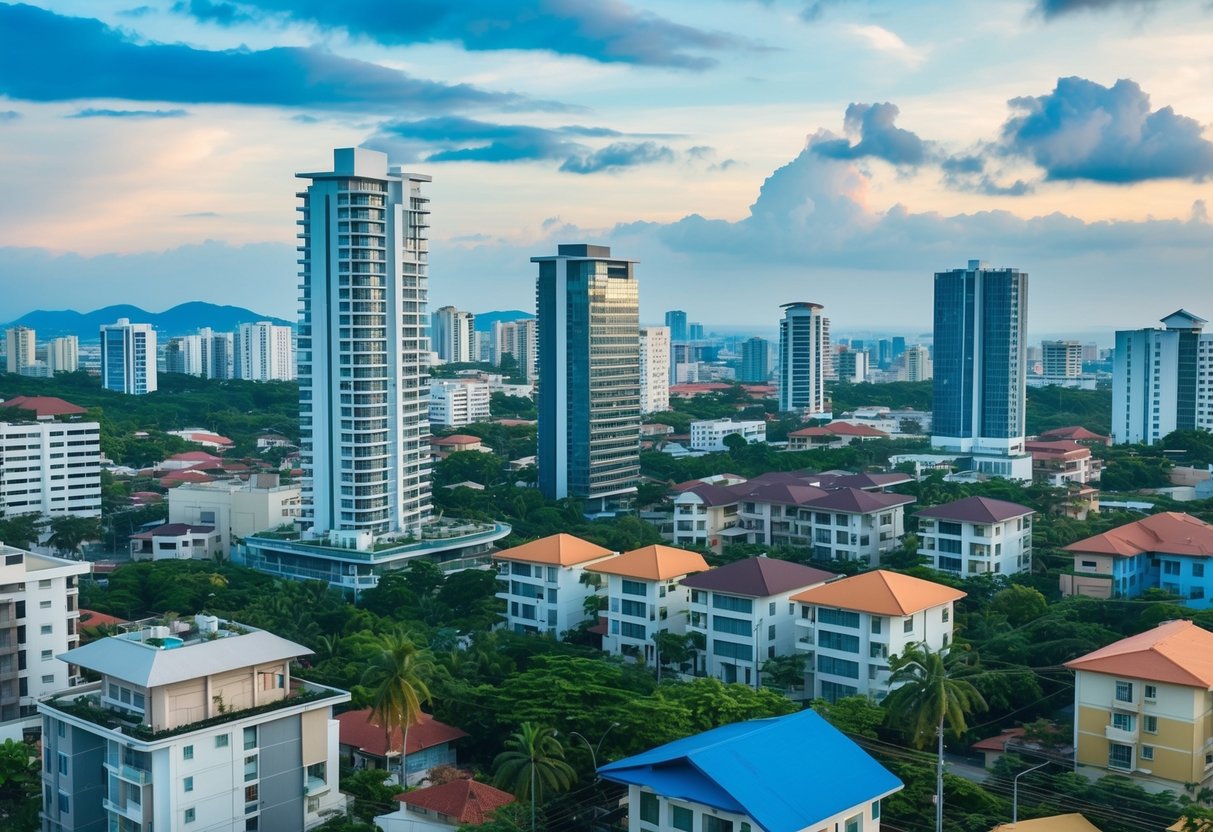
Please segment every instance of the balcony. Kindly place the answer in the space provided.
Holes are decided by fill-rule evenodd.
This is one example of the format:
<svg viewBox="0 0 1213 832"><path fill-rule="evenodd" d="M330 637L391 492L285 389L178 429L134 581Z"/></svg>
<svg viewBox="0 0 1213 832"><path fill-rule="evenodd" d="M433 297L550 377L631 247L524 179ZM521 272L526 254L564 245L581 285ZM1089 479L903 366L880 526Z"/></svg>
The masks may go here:
<svg viewBox="0 0 1213 832"><path fill-rule="evenodd" d="M1112 742L1129 745L1137 743L1139 733L1137 729L1131 730L1120 729L1110 725L1105 727L1105 737Z"/></svg>
<svg viewBox="0 0 1213 832"><path fill-rule="evenodd" d="M115 755L106 759L105 766L106 770L125 781L142 786L150 783L152 779L151 772L123 763Z"/></svg>

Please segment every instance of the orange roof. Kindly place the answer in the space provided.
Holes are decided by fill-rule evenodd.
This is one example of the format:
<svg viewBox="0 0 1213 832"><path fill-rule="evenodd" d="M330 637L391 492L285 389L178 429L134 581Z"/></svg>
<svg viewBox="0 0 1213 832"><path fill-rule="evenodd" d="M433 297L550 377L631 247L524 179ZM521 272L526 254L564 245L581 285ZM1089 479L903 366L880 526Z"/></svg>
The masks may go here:
<svg viewBox="0 0 1213 832"><path fill-rule="evenodd" d="M874 570L808 589L790 597L794 601L889 616L905 616L966 597L965 592L938 583L884 570Z"/></svg>
<svg viewBox="0 0 1213 832"><path fill-rule="evenodd" d="M1020 727L1015 728L1004 729L999 735L983 739L970 745L970 748L979 751L989 751L1004 752L1008 741L1022 738L1026 732L1024 728Z"/></svg>
<svg viewBox="0 0 1213 832"><path fill-rule="evenodd" d="M1189 620L1177 620L1163 623L1151 630L1119 641L1066 663L1068 668L1116 675L1213 690L1213 634L1199 627Z"/></svg>
<svg viewBox="0 0 1213 832"><path fill-rule="evenodd" d="M105 625L117 625L130 623L124 619L100 612L83 608L79 608L79 625L82 627L93 627Z"/></svg>
<svg viewBox="0 0 1213 832"><path fill-rule="evenodd" d="M586 568L590 571L652 581L661 581L708 570L709 566L699 553L662 545L653 545L630 551Z"/></svg>
<svg viewBox="0 0 1213 832"><path fill-rule="evenodd" d="M463 434L452 434L445 436L432 436L430 439L431 444L443 446L448 445L453 445L474 444L484 442L480 437Z"/></svg>
<svg viewBox="0 0 1213 832"><path fill-rule="evenodd" d="M853 436L877 438L886 438L890 435L888 433L866 425L859 425L846 422L837 421L832 422L825 426L827 430L835 434L845 436Z"/></svg>
<svg viewBox="0 0 1213 832"><path fill-rule="evenodd" d="M1108 554L1127 557L1148 553L1159 553L1200 557L1213 556L1213 526L1185 513L1173 512L1164 512L1116 528L1102 534L1093 536L1064 547L1066 551L1094 554Z"/></svg>
<svg viewBox="0 0 1213 832"><path fill-rule="evenodd" d="M403 731L396 729L393 733L390 747L385 731L375 722L371 721L371 708L349 711L336 716L339 726L340 744L353 747L371 756L386 757L389 753L395 755L399 753ZM431 714L421 713L418 722L410 726L407 739L407 754L414 754L425 749L445 744L468 736L467 732L436 720Z"/></svg>
<svg viewBox="0 0 1213 832"><path fill-rule="evenodd" d="M550 565L571 566L607 557L615 553L602 547L566 533L560 533L494 553L493 559L519 561Z"/></svg>
<svg viewBox="0 0 1213 832"><path fill-rule="evenodd" d="M395 799L407 804L420 807L430 811L456 819L460 824L481 824L488 820L495 809L515 802L515 797L509 793L470 779L459 779L435 786L431 786L396 795Z"/></svg>

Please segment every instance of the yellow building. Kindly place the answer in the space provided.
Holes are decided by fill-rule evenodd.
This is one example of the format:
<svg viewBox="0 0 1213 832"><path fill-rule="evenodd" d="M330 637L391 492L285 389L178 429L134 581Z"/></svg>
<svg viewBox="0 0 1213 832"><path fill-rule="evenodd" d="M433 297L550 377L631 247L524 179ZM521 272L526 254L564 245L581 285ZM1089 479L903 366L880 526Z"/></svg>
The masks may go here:
<svg viewBox="0 0 1213 832"><path fill-rule="evenodd" d="M1187 782L1208 785L1213 775L1213 634L1185 620L1166 622L1149 631L1122 640L1065 664L1075 671L1075 730L1076 770L1094 779L1112 773L1129 776L1151 791L1170 789L1182 793Z"/></svg>
<svg viewBox="0 0 1213 832"><path fill-rule="evenodd" d="M1087 820L1082 814L1072 813L1021 821L1014 823L1001 824L995 827L991 832L1100 832L1099 828Z"/></svg>

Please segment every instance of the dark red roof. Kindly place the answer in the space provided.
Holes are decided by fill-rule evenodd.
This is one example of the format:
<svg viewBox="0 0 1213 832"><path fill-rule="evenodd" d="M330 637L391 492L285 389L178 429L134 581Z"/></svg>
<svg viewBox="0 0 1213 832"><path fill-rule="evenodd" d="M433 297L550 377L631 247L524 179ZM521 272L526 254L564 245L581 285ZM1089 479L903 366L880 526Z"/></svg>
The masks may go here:
<svg viewBox="0 0 1213 832"><path fill-rule="evenodd" d="M1093 440L1106 441L1107 437L1093 432L1081 426L1068 426L1047 431L1040 434L1037 438L1043 440L1057 440L1061 439L1082 440Z"/></svg>
<svg viewBox="0 0 1213 832"><path fill-rule="evenodd" d="M515 802L513 795L483 783L468 779L459 779L440 785L427 787L396 795L396 799L406 804L415 806L456 819L461 824L481 824L488 820L495 809Z"/></svg>
<svg viewBox="0 0 1213 832"><path fill-rule="evenodd" d="M169 523L132 536L136 539L150 539L156 537L177 537L194 533L212 533L215 527L208 525L195 526L181 523Z"/></svg>
<svg viewBox="0 0 1213 832"><path fill-rule="evenodd" d="M704 589L757 598L771 596L823 583L836 578L835 574L788 561L765 557L754 557L690 576L682 580L682 585L698 589Z"/></svg>
<svg viewBox="0 0 1213 832"><path fill-rule="evenodd" d="M12 407L35 412L39 418L58 416L83 414L87 412L85 408L75 405L60 398L47 396L17 396L0 403L0 407Z"/></svg>
<svg viewBox="0 0 1213 832"><path fill-rule="evenodd" d="M192 483L202 483L213 482L214 478L200 471L192 469L179 469L166 474L159 479L160 484L168 487L172 484L189 482Z"/></svg>
<svg viewBox="0 0 1213 832"><path fill-rule="evenodd" d="M865 473L840 475L830 480L827 487L848 487L859 488L863 490L880 489L915 481L911 475L899 472L891 472L889 473Z"/></svg>
<svg viewBox="0 0 1213 832"><path fill-rule="evenodd" d="M79 608L79 625L83 627L95 627L105 625L117 625L130 623L127 620L100 612L83 608Z"/></svg>
<svg viewBox="0 0 1213 832"><path fill-rule="evenodd" d="M923 517L974 523L986 523L999 522L1034 513L1034 509L1007 501L975 496L923 509L916 514Z"/></svg>
<svg viewBox="0 0 1213 832"><path fill-rule="evenodd" d="M340 744L354 747L368 755L385 758L389 749L385 732L378 724L370 721L371 709L344 712L336 717L340 725ZM419 722L409 727L407 755L468 736L464 731L436 720L431 715L422 713ZM391 754L398 754L401 743L401 730L395 730L390 748Z"/></svg>
<svg viewBox="0 0 1213 832"><path fill-rule="evenodd" d="M826 429L838 435L866 437L873 438L886 438L890 435L888 433L869 426L838 421L827 424Z"/></svg>
<svg viewBox="0 0 1213 832"><path fill-rule="evenodd" d="M870 492L854 488L844 488L829 491L823 496L812 501L811 507L849 513L868 513L913 503L915 498L902 494L879 492Z"/></svg>

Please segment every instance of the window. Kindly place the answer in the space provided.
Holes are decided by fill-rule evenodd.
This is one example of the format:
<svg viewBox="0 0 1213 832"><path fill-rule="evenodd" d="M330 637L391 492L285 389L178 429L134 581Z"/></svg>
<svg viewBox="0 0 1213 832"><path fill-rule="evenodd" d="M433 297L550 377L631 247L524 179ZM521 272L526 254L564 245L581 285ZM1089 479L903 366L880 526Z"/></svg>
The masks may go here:
<svg viewBox="0 0 1213 832"><path fill-rule="evenodd" d="M879 635L882 631L882 625L883 619L878 617L873 616L871 619L871 633Z"/></svg>
<svg viewBox="0 0 1213 832"><path fill-rule="evenodd" d="M950 620L950 610L948 607L944 607L942 611L942 622L947 624Z"/></svg>
<svg viewBox="0 0 1213 832"><path fill-rule="evenodd" d="M751 599L713 593L713 604L714 608L749 614L752 612L753 603Z"/></svg>
<svg viewBox="0 0 1213 832"><path fill-rule="evenodd" d="M753 654L751 646L747 644L739 644L723 641L717 639L713 641L713 654L717 656L739 660L749 661L753 661Z"/></svg>
<svg viewBox="0 0 1213 832"><path fill-rule="evenodd" d="M632 595L644 597L647 596L647 586L642 582L625 579L622 582L622 593L628 595Z"/></svg>
<svg viewBox="0 0 1213 832"><path fill-rule="evenodd" d="M1133 766L1134 756L1134 748L1130 746L1112 743L1109 750L1109 767L1112 768L1126 770L1131 770Z"/></svg>
<svg viewBox="0 0 1213 832"><path fill-rule="evenodd" d="M258 759L256 754L245 757L244 764L244 780L247 782L258 779Z"/></svg>
<svg viewBox="0 0 1213 832"><path fill-rule="evenodd" d="M215 748L224 748L228 746L229 742L229 734L220 734L215 737Z"/></svg>
<svg viewBox="0 0 1213 832"><path fill-rule="evenodd" d="M182 751L184 760L192 760L194 756L194 749L193 745L188 745L183 747Z"/></svg>
<svg viewBox="0 0 1213 832"><path fill-rule="evenodd" d="M69 795L64 792L58 792L58 811L61 813L68 813L70 809Z"/></svg>
<svg viewBox="0 0 1213 832"><path fill-rule="evenodd" d="M1192 577L1204 577L1205 572L1205 568L1203 563L1192 563Z"/></svg>
<svg viewBox="0 0 1213 832"><path fill-rule="evenodd" d="M702 816L702 832L733 832L733 825L732 821L719 818L705 813Z"/></svg>
<svg viewBox="0 0 1213 832"><path fill-rule="evenodd" d="M1144 687L1144 698L1148 701L1153 701L1157 699L1157 685L1147 684Z"/></svg>
<svg viewBox="0 0 1213 832"><path fill-rule="evenodd" d="M1134 702L1133 691L1133 684L1130 682L1120 681L1116 681L1115 686L1115 700L1121 702Z"/></svg>
<svg viewBox="0 0 1213 832"><path fill-rule="evenodd" d="M69 770L69 759L67 755L61 752L58 755L58 772L62 775L67 775Z"/></svg>
<svg viewBox="0 0 1213 832"><path fill-rule="evenodd" d="M1143 717L1143 728L1146 733L1157 734L1157 716L1147 715Z"/></svg>
<svg viewBox="0 0 1213 832"><path fill-rule="evenodd" d="M52 634L53 630L53 624L45 624L40 626L40 634L44 635L48 635Z"/></svg>
<svg viewBox="0 0 1213 832"><path fill-rule="evenodd" d="M914 620L912 616L904 618L903 625L903 633L912 633L914 629Z"/></svg>
<svg viewBox="0 0 1213 832"><path fill-rule="evenodd" d="M184 823L193 823L196 819L196 810L193 808L189 808L184 810Z"/></svg>
<svg viewBox="0 0 1213 832"><path fill-rule="evenodd" d="M1162 563L1163 569L1163 573L1167 575L1180 575L1180 565L1178 562L1169 560Z"/></svg>
<svg viewBox="0 0 1213 832"><path fill-rule="evenodd" d="M860 640L858 636L822 630L819 633L818 643L821 648L851 653L859 653Z"/></svg>
<svg viewBox="0 0 1213 832"><path fill-rule="evenodd" d="M846 819L844 827L845 832L861 832L862 824L862 814Z"/></svg>
<svg viewBox="0 0 1213 832"><path fill-rule="evenodd" d="M257 744L257 731L255 726L251 726L243 728L243 748L246 750L255 748Z"/></svg>
<svg viewBox="0 0 1213 832"><path fill-rule="evenodd" d="M659 800L657 796L651 793L645 792L641 792L640 797L640 818L642 822L657 826L660 824L659 813Z"/></svg>
<svg viewBox="0 0 1213 832"><path fill-rule="evenodd" d="M713 622L713 631L742 636L752 636L752 626L748 620L741 619L718 615L712 616Z"/></svg>
<svg viewBox="0 0 1213 832"><path fill-rule="evenodd" d="M50 675L43 675L41 678L42 684L47 685L54 685L54 675L52 674Z"/></svg>
<svg viewBox="0 0 1213 832"><path fill-rule="evenodd" d="M881 806L880 801L874 801L871 805L871 816L873 820L879 820L881 813Z"/></svg>
<svg viewBox="0 0 1213 832"><path fill-rule="evenodd" d="M817 658L817 669L821 673L855 679L859 679L859 666L856 662L819 654Z"/></svg>
<svg viewBox="0 0 1213 832"><path fill-rule="evenodd" d="M1118 713L1114 712L1112 715L1112 726L1116 729L1128 732L1133 731L1134 725L1134 716L1130 714Z"/></svg>
<svg viewBox="0 0 1213 832"><path fill-rule="evenodd" d="M856 629L860 626L860 617L859 613L843 610L824 608L818 609L818 623L839 626Z"/></svg>
<svg viewBox="0 0 1213 832"><path fill-rule="evenodd" d="M53 659L53 650L41 650L41 661L49 661Z"/></svg>
<svg viewBox="0 0 1213 832"><path fill-rule="evenodd" d="M1142 760L1147 760L1152 761L1154 758L1154 746L1142 746L1141 748L1140 755Z"/></svg>
<svg viewBox="0 0 1213 832"><path fill-rule="evenodd" d="M772 616L776 615L776 602L770 602L769 605L768 615Z"/></svg>
<svg viewBox="0 0 1213 832"><path fill-rule="evenodd" d="M47 609L51 608L52 604L52 600L43 600L39 602L40 609Z"/></svg>

